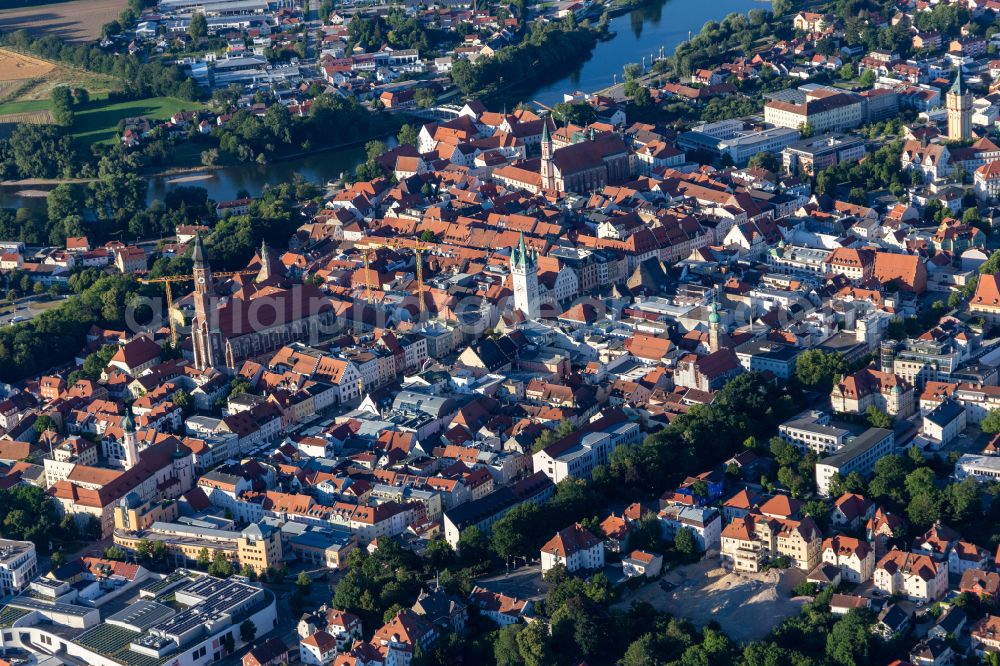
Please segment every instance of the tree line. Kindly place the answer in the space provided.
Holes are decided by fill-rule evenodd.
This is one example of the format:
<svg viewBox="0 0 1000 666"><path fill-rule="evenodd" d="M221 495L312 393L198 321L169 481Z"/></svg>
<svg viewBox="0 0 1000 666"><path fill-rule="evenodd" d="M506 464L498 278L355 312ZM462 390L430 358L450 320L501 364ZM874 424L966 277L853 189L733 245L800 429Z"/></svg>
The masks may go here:
<svg viewBox="0 0 1000 666"><path fill-rule="evenodd" d="M499 49L494 56L480 58L474 63L461 59L455 62L451 74L452 79L465 95L481 95L527 79L544 72L551 72L582 61L593 49L597 40L596 32L585 26L579 26L569 17L563 21L550 23L534 22L530 32L520 43Z"/></svg>
<svg viewBox="0 0 1000 666"><path fill-rule="evenodd" d="M166 64L157 60L143 61L132 55L108 52L95 44L70 44L53 35L36 36L24 30L8 33L0 32L0 45L45 59L99 73L113 76L120 80L123 87L120 92L112 93L113 97L133 99L161 96L172 96L187 100L198 100L203 92L191 77L185 75L180 66L173 64Z"/></svg>

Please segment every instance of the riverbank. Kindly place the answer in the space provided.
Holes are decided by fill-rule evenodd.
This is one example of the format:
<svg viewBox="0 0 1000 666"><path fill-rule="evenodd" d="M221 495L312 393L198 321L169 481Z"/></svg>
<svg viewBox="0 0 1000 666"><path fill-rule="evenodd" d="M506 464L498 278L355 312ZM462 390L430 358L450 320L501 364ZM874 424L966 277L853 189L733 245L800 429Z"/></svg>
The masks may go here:
<svg viewBox="0 0 1000 666"><path fill-rule="evenodd" d="M561 77L543 86L528 86L512 92L517 101L536 101L550 107L562 101L564 93L600 91L621 82L625 64L649 62L654 58L672 55L678 46L687 40L690 34L698 34L707 22L720 21L732 13L746 13L760 5L754 0L718 0L708 3L703 0L624 0L623 4L614 8L613 18L608 22L607 30L618 35L612 40L599 42L588 58L581 60L573 70Z"/></svg>

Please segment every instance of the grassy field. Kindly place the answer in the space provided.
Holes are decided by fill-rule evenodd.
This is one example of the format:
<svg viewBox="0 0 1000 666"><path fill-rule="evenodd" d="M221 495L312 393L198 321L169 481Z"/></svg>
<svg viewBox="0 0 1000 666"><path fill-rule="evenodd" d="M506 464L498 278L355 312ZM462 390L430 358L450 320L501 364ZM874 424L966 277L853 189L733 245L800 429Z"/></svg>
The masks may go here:
<svg viewBox="0 0 1000 666"><path fill-rule="evenodd" d="M76 110L73 135L88 144L114 142L117 138L117 123L126 117L145 116L159 120L165 120L178 111L204 108L201 104L170 97L159 97L147 99L118 102L111 102L107 100L93 101L86 106Z"/></svg>
<svg viewBox="0 0 1000 666"><path fill-rule="evenodd" d="M85 106L76 108L72 134L87 144L115 142L118 137L117 126L119 121L127 117L144 116L157 120L165 120L178 111L204 108L204 105L171 97L164 97L116 102L109 101L105 94L100 94ZM51 122L51 101L44 99L0 103L0 125L18 122ZM184 156L193 166L200 163L196 155Z"/></svg>
<svg viewBox="0 0 1000 666"><path fill-rule="evenodd" d="M48 100L33 100L27 101L8 102L0 103L0 115L24 113L49 110L51 107L51 102Z"/></svg>

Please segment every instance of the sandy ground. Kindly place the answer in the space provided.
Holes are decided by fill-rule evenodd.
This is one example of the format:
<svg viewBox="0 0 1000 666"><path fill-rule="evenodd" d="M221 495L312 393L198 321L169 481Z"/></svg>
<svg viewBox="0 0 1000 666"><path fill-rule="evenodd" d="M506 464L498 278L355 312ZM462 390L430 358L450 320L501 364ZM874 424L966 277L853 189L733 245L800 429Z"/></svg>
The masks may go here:
<svg viewBox="0 0 1000 666"><path fill-rule="evenodd" d="M54 69L54 65L46 61L23 55L4 49L0 49L0 80L16 80L34 78L43 76Z"/></svg>
<svg viewBox="0 0 1000 666"><path fill-rule="evenodd" d="M90 41L98 39L101 34L101 27L117 17L126 4L126 0L75 0L70 2L66 2L0 11L0 30L12 32L19 29L24 29L37 34L52 34L69 41Z"/></svg>
<svg viewBox="0 0 1000 666"><path fill-rule="evenodd" d="M718 622L729 636L736 641L745 642L762 638L776 625L786 618L798 614L807 598L790 598L792 588L806 577L804 572L793 569L782 571L772 570L759 574L733 574L718 567L718 558L710 558L694 564L676 568L657 580L624 597L617 605L627 609L633 601L645 601L658 609L689 620L698 626L713 621ZM663 582L674 588L664 591Z"/></svg>

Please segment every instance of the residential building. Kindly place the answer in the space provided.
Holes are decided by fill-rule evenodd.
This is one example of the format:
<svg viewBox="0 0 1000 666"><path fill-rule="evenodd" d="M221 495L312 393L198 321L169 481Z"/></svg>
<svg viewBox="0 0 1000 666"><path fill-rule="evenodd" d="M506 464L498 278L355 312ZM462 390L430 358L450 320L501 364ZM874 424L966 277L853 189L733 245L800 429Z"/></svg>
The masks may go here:
<svg viewBox="0 0 1000 666"><path fill-rule="evenodd" d="M578 523L574 524L560 531L541 548L541 567L543 573L558 564L562 564L571 572L582 570L589 571L603 568L605 559L604 542L589 532Z"/></svg>
<svg viewBox="0 0 1000 666"><path fill-rule="evenodd" d="M815 472L818 493L828 496L830 481L835 473L845 477L855 470L863 476L870 475L877 460L895 451L895 441L893 431L879 428L871 428L854 438L838 452L817 462Z"/></svg>
<svg viewBox="0 0 1000 666"><path fill-rule="evenodd" d="M874 588L886 595L901 594L913 601L931 602L943 596L948 587L948 569L946 564L936 562L932 557L892 549L876 565L873 577Z"/></svg>

